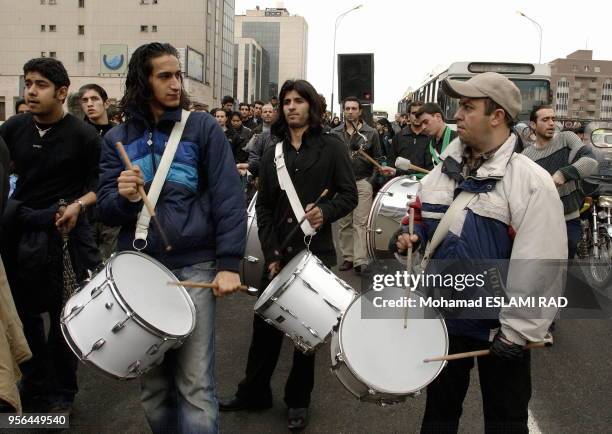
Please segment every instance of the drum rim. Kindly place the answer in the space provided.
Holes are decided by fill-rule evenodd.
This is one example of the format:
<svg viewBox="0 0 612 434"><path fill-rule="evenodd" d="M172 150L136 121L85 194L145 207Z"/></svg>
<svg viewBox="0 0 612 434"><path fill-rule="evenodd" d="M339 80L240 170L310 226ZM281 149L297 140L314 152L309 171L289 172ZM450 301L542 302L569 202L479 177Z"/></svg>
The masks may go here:
<svg viewBox="0 0 612 434"><path fill-rule="evenodd" d="M374 215L378 213L382 205L382 200L379 200L393 185L404 180L410 181L416 184L420 184L420 181L410 179L410 175L404 175L402 176L396 177L388 181L377 193L373 201L373 204L370 210L366 224L366 243L369 259L379 263L380 259L376 256L375 239L375 234L372 227Z"/></svg>
<svg viewBox="0 0 612 434"><path fill-rule="evenodd" d="M118 257L125 254L131 254L140 256L145 259L150 261L166 272L171 281L179 282L179 279L169 269L154 258L141 252L129 250L125 251L113 253L106 263L106 275L111 291L125 312L133 318L134 320L148 331L162 338L185 339L192 333L196 325L196 310L193 302L187 291L183 286L177 285L176 287L185 298L192 314L192 323L187 333L182 335L176 335L164 331L151 324L139 315L129 304L124 298L116 285L112 271L112 263Z"/></svg>
<svg viewBox="0 0 612 434"><path fill-rule="evenodd" d="M422 390L437 378L445 367L447 362L443 361L433 377L420 387L414 390L398 393L394 391L388 391L373 385L368 381L367 381L360 375L356 371L346 356L342 341L342 333L344 321L346 314L357 301L370 292L374 292L371 290L355 298L347 308L339 322L337 334L338 334L338 348L343 356L342 361L347 367L350 373L367 387L379 393L397 396L409 395ZM449 339L447 327L444 319L436 307L431 309L434 309L441 324L444 333L445 343L445 355L448 355L449 343ZM425 296L419 291L411 291L421 296Z"/></svg>
<svg viewBox="0 0 612 434"><path fill-rule="evenodd" d="M304 269L310 257L316 257L310 250L304 249L297 254L294 258L305 252L306 253L288 279L272 293L270 295L258 308L257 304L264 296L266 289L261 295L254 306L255 312L260 314L266 311L274 302L272 299L275 295L277 300L288 288ZM270 283L270 285L280 276L280 272Z"/></svg>

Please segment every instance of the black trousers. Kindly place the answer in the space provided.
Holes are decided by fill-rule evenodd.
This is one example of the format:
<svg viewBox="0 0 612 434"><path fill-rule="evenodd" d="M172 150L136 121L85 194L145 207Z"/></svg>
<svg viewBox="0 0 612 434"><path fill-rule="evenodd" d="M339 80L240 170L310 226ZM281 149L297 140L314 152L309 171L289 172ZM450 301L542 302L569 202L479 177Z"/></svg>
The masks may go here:
<svg viewBox="0 0 612 434"><path fill-rule="evenodd" d="M249 402L266 403L272 403L272 394L270 384L271 379L277 364L284 337L284 333L264 321L259 315L255 314L253 322L253 332L249 351L245 377L238 385L237 397ZM289 408L303 408L309 406L311 394L314 386L314 370L315 358L314 354L306 355L296 348L294 348L292 367L285 388L285 395L284 400ZM262 291L270 281L262 280Z"/></svg>
<svg viewBox="0 0 612 434"><path fill-rule="evenodd" d="M48 337L45 337L43 318L40 313L33 313L21 308L19 314L24 327L24 333L33 355L31 359L19 365L23 374L20 386L21 395L25 405L32 400L41 400L48 404L56 404L62 402L72 402L78 390L77 381L77 370L78 360L74 354L67 345L60 329L61 298L49 308L50 326Z"/></svg>
<svg viewBox="0 0 612 434"><path fill-rule="evenodd" d="M479 357L477 361L483 404L485 427L485 433L528 433L528 405L531 395L530 354L527 350L522 361L506 361L494 356ZM462 411L462 405L468 389L471 369L474 365L474 358L450 361L440 374L427 388L426 408L420 433L457 433ZM490 343L464 337L450 335L449 353L455 353L487 349Z"/></svg>

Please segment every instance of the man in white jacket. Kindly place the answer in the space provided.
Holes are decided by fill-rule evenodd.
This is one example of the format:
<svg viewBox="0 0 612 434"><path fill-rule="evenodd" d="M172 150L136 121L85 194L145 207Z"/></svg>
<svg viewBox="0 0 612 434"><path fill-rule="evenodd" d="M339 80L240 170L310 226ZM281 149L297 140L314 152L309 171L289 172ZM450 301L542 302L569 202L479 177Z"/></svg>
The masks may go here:
<svg viewBox="0 0 612 434"><path fill-rule="evenodd" d="M448 96L461 99L456 115L458 136L441 155L443 161L423 180L419 196L421 208L414 235L398 234L395 247L401 254L411 244L424 246L433 236L443 215L461 191L469 193L467 205L461 207L454 213L442 242L432 256L432 260L443 260L464 266L475 260L510 261L505 286L505 294L508 299L544 296L560 296L564 285L563 260L567 258L567 240L562 205L550 175L528 158L515 152L516 137L510 130L521 108L520 90L507 78L492 72L478 75L467 81L445 80L441 86ZM527 432L528 403L531 396L530 355L524 348L527 343L544 341L556 312L556 308L530 308L502 307L494 317L446 318L449 335L449 354L490 348L492 355L478 359L486 432ZM450 362L427 389L427 402L421 432L457 432L474 357Z"/></svg>

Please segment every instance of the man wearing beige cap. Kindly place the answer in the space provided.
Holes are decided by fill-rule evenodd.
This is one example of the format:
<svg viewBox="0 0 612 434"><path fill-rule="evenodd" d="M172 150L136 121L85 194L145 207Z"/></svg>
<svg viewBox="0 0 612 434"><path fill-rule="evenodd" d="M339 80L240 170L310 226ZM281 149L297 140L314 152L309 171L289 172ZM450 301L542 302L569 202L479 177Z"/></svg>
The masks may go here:
<svg viewBox="0 0 612 434"><path fill-rule="evenodd" d="M567 241L562 205L550 175L526 157L514 152L517 137L510 130L521 109L521 93L510 80L496 73L489 72L478 75L467 81L445 80L441 87L448 96L461 99L456 115L458 138L452 141L440 156L442 161L422 181L414 235L400 233L394 247L401 255L411 245L425 247L429 241L442 240L430 255L432 260L426 267L426 273L434 273L442 260L451 265L454 273L461 269L474 273L468 264L483 259L509 264L506 278L501 272L504 292L507 298L548 295L560 296L564 275L553 267L542 267L542 260L556 260L556 267L567 257ZM547 332L556 312L554 308L530 310L508 306L479 315L482 311L445 311L450 354L490 348L491 355L477 359L481 387L486 432L527 432L528 404L531 396L530 355L523 347L530 342L542 342L548 340ZM466 358L451 361L428 387L426 407L421 432L456 432L475 359ZM493 278L486 278L482 288L467 288L460 293L451 288L448 293L453 297L477 299L495 289Z"/></svg>

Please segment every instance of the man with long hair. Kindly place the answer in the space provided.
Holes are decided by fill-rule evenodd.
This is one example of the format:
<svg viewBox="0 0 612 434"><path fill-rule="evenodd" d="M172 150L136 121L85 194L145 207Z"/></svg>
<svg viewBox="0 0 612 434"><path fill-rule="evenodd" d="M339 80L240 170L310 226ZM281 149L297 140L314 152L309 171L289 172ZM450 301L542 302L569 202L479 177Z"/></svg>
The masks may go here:
<svg viewBox="0 0 612 434"><path fill-rule="evenodd" d="M336 256L332 238L331 223L350 212L357 204L357 190L349 156L343 143L331 135L322 133L322 117L321 101L315 89L305 80L288 80L281 87L278 120L272 125L272 134L282 141L282 149L287 170L301 203L305 208L307 220L317 232L311 239L310 249L328 268L336 264ZM296 255L305 249L303 234L299 230L288 239L298 222L285 192L280 188L275 163L275 145L264 150L259 171L260 181L256 209L259 235L267 269L271 273L263 278L260 287L265 289L269 282L269 277L276 274ZM272 404L270 381L278 359L284 334L255 314L253 325L253 333L246 370L246 376L239 385L236 395L220 402L220 410L227 411L270 408ZM288 407L288 428L293 429L304 428L308 422L308 409L314 382L314 355L305 355L295 348L292 368L285 390L285 401ZM325 189L329 190L328 195L315 207L311 206Z"/></svg>
<svg viewBox="0 0 612 434"><path fill-rule="evenodd" d="M167 253L156 226L150 227L145 252L172 270L179 279L216 283L217 289L187 288L196 309L196 328L182 346L165 354L164 361L141 377L142 388L141 399L152 432L182 432L216 433L218 429L218 406L215 394L214 357L215 297L237 290L240 284L238 269L244 252L246 233L246 209L239 179L230 147L220 127L208 113L192 112L187 121L156 208L161 227L169 228L167 234L172 250ZM136 220L144 205L136 188L143 186L148 189L154 177L157 165L164 152L171 131L189 105L184 87L177 49L169 44L149 43L138 48L130 60L126 82L126 89L121 105L128 121L105 134L100 166L99 207L100 219L107 224L121 226L118 242L119 250L131 250ZM126 170L115 147L115 142L122 142L134 166L132 170Z"/></svg>

